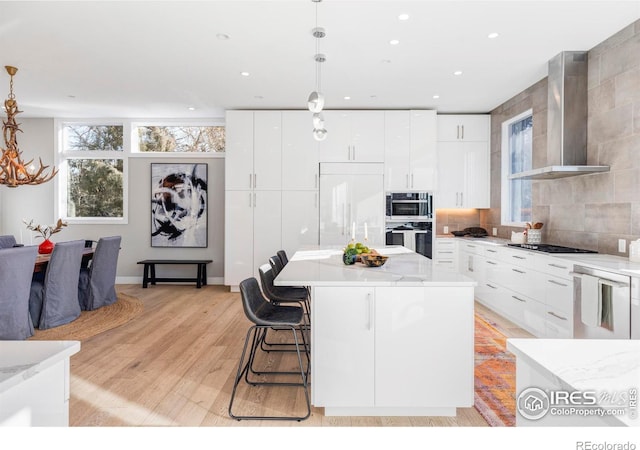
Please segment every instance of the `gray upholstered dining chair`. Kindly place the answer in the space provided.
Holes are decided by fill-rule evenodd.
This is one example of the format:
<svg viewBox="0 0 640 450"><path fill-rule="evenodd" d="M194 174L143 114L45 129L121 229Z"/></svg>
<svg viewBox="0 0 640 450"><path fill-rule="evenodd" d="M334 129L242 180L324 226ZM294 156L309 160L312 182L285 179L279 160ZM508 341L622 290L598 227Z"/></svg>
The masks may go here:
<svg viewBox="0 0 640 450"><path fill-rule="evenodd" d="M99 239L92 259L88 268L81 268L78 289L78 297L80 304L81 310L94 310L107 305L115 303L117 299L115 288L117 265L121 241L121 236L113 236L109 237L104 237Z"/></svg>
<svg viewBox="0 0 640 450"><path fill-rule="evenodd" d="M43 280L34 279L31 284L29 304L29 309L33 325L39 329L46 329L59 326L71 322L79 317L81 312L78 300L78 284L84 244L84 240L76 240L74 241L60 242L55 245Z"/></svg>
<svg viewBox="0 0 640 450"><path fill-rule="evenodd" d="M16 240L14 236L12 235L1 235L0 238L0 249L3 248L11 248L15 246L16 244Z"/></svg>
<svg viewBox="0 0 640 450"><path fill-rule="evenodd" d="M27 246L25 247L3 249L0 253L0 293L0 340L23 340L33 335L34 331L32 322L29 313L29 291L37 253L37 246Z"/></svg>
<svg viewBox="0 0 640 450"><path fill-rule="evenodd" d="M288 261L288 257L286 251L284 249L277 251L277 255L280 259L283 267L287 265Z"/></svg>

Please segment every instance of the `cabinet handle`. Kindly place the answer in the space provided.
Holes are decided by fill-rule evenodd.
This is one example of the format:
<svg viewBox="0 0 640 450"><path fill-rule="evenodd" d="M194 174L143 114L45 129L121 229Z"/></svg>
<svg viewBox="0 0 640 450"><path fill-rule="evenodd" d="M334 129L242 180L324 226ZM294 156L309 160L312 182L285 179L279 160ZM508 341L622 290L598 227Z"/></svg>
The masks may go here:
<svg viewBox="0 0 640 450"><path fill-rule="evenodd" d="M460 206L463 206L464 205L463 194L461 191L460 196Z"/></svg>
<svg viewBox="0 0 640 450"><path fill-rule="evenodd" d="M252 175L250 172L249 177L249 188L251 189L253 187L252 184Z"/></svg>
<svg viewBox="0 0 640 450"><path fill-rule="evenodd" d="M493 289L498 289L498 288L490 284L486 283L486 287L487 286Z"/></svg>
<svg viewBox="0 0 640 450"><path fill-rule="evenodd" d="M513 269L512 267L512 271L513 271L520 274L527 274L525 273L527 272L523 271L517 269Z"/></svg>
<svg viewBox="0 0 640 450"><path fill-rule="evenodd" d="M459 192L456 192L456 206L459 206Z"/></svg>
<svg viewBox="0 0 640 450"><path fill-rule="evenodd" d="M254 191L253 196L253 203L254 209L257 205L256 198L256 194Z"/></svg>
<svg viewBox="0 0 640 450"><path fill-rule="evenodd" d="M371 296L371 293L367 293L368 313L368 315L367 330L371 330L372 321L373 321L372 317L373 311Z"/></svg>
<svg viewBox="0 0 640 450"><path fill-rule="evenodd" d="M407 174L406 177L406 187L409 188L409 174Z"/></svg>
<svg viewBox="0 0 640 450"><path fill-rule="evenodd" d="M315 176L314 187L315 188L317 189L318 187L318 174L313 175Z"/></svg>
<svg viewBox="0 0 640 450"><path fill-rule="evenodd" d="M316 210L318 207L318 198L319 194L317 192L315 196L314 195L315 205Z"/></svg>
<svg viewBox="0 0 640 450"><path fill-rule="evenodd" d="M475 248L476 246L475 245L467 244L465 245L470 248Z"/></svg>
<svg viewBox="0 0 640 450"><path fill-rule="evenodd" d="M355 145L351 148L353 148L353 159L355 162L356 158L356 147Z"/></svg>
<svg viewBox="0 0 640 450"><path fill-rule="evenodd" d="M461 139L465 140L464 139L464 125L462 125L461 128L462 130L461 135Z"/></svg>
<svg viewBox="0 0 640 450"><path fill-rule="evenodd" d="M549 283L555 284L561 286L566 287L569 285L553 280L548 280Z"/></svg>
<svg viewBox="0 0 640 450"><path fill-rule="evenodd" d="M457 137L455 138L460 139L460 127L461 126L457 125Z"/></svg>
<svg viewBox="0 0 640 450"><path fill-rule="evenodd" d="M512 255L513 258L519 259L523 260L527 258L525 257Z"/></svg>
<svg viewBox="0 0 640 450"><path fill-rule="evenodd" d="M486 264L497 265L497 263L491 261L485 261L488 263Z"/></svg>
<svg viewBox="0 0 640 450"><path fill-rule="evenodd" d="M436 253L441 254L451 254L454 252L450 251L439 251Z"/></svg>
<svg viewBox="0 0 640 450"><path fill-rule="evenodd" d="M516 296L512 295L511 297L514 299L515 299L521 302L525 302L526 304L526 300L520 298Z"/></svg>
<svg viewBox="0 0 640 450"><path fill-rule="evenodd" d="M251 209L252 205L252 195L253 194L249 193L249 206Z"/></svg>
<svg viewBox="0 0 640 450"><path fill-rule="evenodd" d="M253 182L254 188L257 188L257 176L254 172L253 177Z"/></svg>
<svg viewBox="0 0 640 450"><path fill-rule="evenodd" d="M568 269L568 267L559 265L558 264L550 263L548 265L555 268L566 269Z"/></svg>
<svg viewBox="0 0 640 450"><path fill-rule="evenodd" d="M485 251L493 253L497 253L497 251L495 250L488 249Z"/></svg>
<svg viewBox="0 0 640 450"><path fill-rule="evenodd" d="M411 187L413 190L414 186L414 176L415 175L411 174Z"/></svg>
<svg viewBox="0 0 640 450"><path fill-rule="evenodd" d="M563 317L551 311L548 311L547 313L561 320L567 321L566 320L568 319L565 317Z"/></svg>

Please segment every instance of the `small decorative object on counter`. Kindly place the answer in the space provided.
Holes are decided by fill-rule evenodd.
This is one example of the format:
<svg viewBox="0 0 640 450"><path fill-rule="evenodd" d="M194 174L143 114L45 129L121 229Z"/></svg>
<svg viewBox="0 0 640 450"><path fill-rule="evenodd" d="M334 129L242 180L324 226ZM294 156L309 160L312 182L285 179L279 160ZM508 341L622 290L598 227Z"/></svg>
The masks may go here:
<svg viewBox="0 0 640 450"><path fill-rule="evenodd" d="M638 240L630 242L629 247L629 260L632 262L640 262L640 239L638 239Z"/></svg>
<svg viewBox="0 0 640 450"><path fill-rule="evenodd" d="M540 222L536 222L535 224L527 223L527 228L525 231L527 242L529 244L540 244L542 240L542 233L541 229L544 224Z"/></svg>
<svg viewBox="0 0 640 450"><path fill-rule="evenodd" d="M511 236L511 242L514 243L522 244L526 242L526 233L524 232L518 232L512 231Z"/></svg>
<svg viewBox="0 0 640 450"><path fill-rule="evenodd" d="M33 223L33 219L28 222L27 223L26 219L22 221L26 224L27 229L40 233L41 237L43 238L43 242L39 246L38 253L45 254L50 254L54 247L54 243L49 239L52 235L57 233L61 231L63 227L68 225L59 218L55 225L44 226Z"/></svg>
<svg viewBox="0 0 640 450"><path fill-rule="evenodd" d="M379 267L385 264L389 257L377 254L363 254L361 257L362 262L369 267Z"/></svg>

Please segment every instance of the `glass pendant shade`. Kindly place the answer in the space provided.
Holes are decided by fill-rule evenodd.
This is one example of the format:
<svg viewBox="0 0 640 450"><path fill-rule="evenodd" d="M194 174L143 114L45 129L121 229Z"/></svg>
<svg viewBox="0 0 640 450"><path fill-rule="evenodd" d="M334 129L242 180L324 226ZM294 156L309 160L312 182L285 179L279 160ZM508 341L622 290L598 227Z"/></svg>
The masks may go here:
<svg viewBox="0 0 640 450"><path fill-rule="evenodd" d="M313 136L315 140L320 141L322 141L326 139L327 135L327 130L323 128L314 128L313 132Z"/></svg>
<svg viewBox="0 0 640 450"><path fill-rule="evenodd" d="M314 129L324 129L324 118L322 114L320 113L314 113L313 116L313 125Z"/></svg>
<svg viewBox="0 0 640 450"><path fill-rule="evenodd" d="M314 113L318 113L322 111L324 106L324 95L319 92L315 91L310 94L308 101L308 109Z"/></svg>

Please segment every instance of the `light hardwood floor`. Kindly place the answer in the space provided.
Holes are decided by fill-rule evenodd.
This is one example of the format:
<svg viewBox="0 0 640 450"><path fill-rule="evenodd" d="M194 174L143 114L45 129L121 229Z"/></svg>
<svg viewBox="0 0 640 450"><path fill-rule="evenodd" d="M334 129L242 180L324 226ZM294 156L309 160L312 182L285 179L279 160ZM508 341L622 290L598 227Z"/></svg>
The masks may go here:
<svg viewBox="0 0 640 450"><path fill-rule="evenodd" d="M131 322L82 342L81 351L71 358L70 426L228 426L366 426L417 427L438 426L488 426L484 420L474 408L459 408L456 417L325 417L321 408L313 408L310 418L304 421L235 421L228 416L228 404L246 331L250 324L244 316L239 294L230 292L225 286L207 286L200 289L185 285L158 285L143 289L138 285L117 285L117 291L138 297L144 304L144 312ZM275 415L303 412L305 403L302 390L288 387L248 387L242 382L237 395L237 407L242 413ZM508 337L531 337L528 333L476 303L476 309L498 324ZM272 366L295 368L296 360L292 354L270 354L256 362ZM285 338L285 332L277 332L275 338Z"/></svg>

